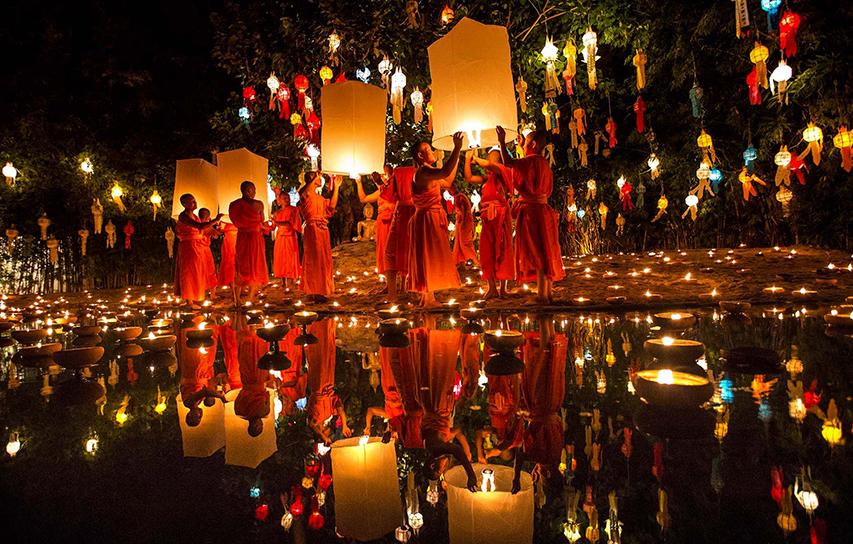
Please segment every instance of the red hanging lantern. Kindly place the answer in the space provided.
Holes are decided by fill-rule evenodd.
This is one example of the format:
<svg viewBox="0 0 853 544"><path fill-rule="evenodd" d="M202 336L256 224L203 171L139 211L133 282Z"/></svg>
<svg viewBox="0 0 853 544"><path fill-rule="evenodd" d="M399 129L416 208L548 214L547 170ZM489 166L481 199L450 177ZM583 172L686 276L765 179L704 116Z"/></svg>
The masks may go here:
<svg viewBox="0 0 853 544"><path fill-rule="evenodd" d="M254 86L248 86L244 87L242 92L244 101L244 106L250 109L250 111L254 112L254 107L256 103L256 91Z"/></svg>
<svg viewBox="0 0 853 544"><path fill-rule="evenodd" d="M636 115L636 128L638 133L642 134L645 128L644 115L645 109L646 111L646 106L642 98L642 96L638 96L637 100L633 106L633 109Z"/></svg>
<svg viewBox="0 0 853 544"><path fill-rule="evenodd" d="M758 74L757 69L754 67L750 73L746 76L746 81L749 91L749 100L751 105L760 105L762 100L759 87Z"/></svg>
<svg viewBox="0 0 853 544"><path fill-rule="evenodd" d="M307 459L305 462L305 474L309 477L313 479L319 474L320 470L320 466L318 462L314 459Z"/></svg>
<svg viewBox="0 0 853 544"><path fill-rule="evenodd" d="M319 503L315 498L312 502L312 511L309 517L308 521L308 525L311 529L318 530L324 526L325 520L323 516L319 511Z"/></svg>
<svg viewBox="0 0 853 544"><path fill-rule="evenodd" d="M304 110L305 106L305 92L309 89L310 85L308 78L302 74L298 74L294 79L294 86L298 93L298 110L300 111Z"/></svg>
<svg viewBox="0 0 853 544"><path fill-rule="evenodd" d="M780 48L784 53L785 57L789 58L795 56L797 52L796 36L801 20L799 15L790 11L785 11L779 23L779 30Z"/></svg>
<svg viewBox="0 0 853 544"><path fill-rule="evenodd" d="M131 247L131 236L135 233L135 229L131 221L128 221L123 229L125 236L124 244L124 248L129 250Z"/></svg>
<svg viewBox="0 0 853 544"><path fill-rule="evenodd" d="M308 116L306 122L310 135L311 142L315 144L319 144L319 131L321 124L320 118L312 110Z"/></svg>
<svg viewBox="0 0 853 544"><path fill-rule="evenodd" d="M612 149L617 145L616 131L617 127L615 120L610 116L605 126L605 129L608 135L608 147Z"/></svg>
<svg viewBox="0 0 853 544"><path fill-rule="evenodd" d="M795 174L799 183L802 185L805 185L804 171L807 171L806 165L802 159L795 153L791 153L791 159L788 165L788 169ZM817 395L818 401L819 402L820 395ZM809 394L808 392L805 394Z"/></svg>
<svg viewBox="0 0 853 544"><path fill-rule="evenodd" d="M332 476L327 473L323 473L318 480L318 486L321 490L325 491L329 488L332 483Z"/></svg>
<svg viewBox="0 0 853 544"><path fill-rule="evenodd" d="M279 102L280 110L279 119L285 119L291 116L289 101L291 94L290 88L282 81L277 92L277 98Z"/></svg>
<svg viewBox="0 0 853 544"><path fill-rule="evenodd" d="M781 506L783 490L783 482L781 470L778 466L771 468L771 496L776 503Z"/></svg>
<svg viewBox="0 0 853 544"><path fill-rule="evenodd" d="M653 475L660 481L662 478L664 470L663 457L663 442L656 442L653 447L653 454L654 462L652 470Z"/></svg>
<svg viewBox="0 0 853 544"><path fill-rule="evenodd" d="M266 504L262 504L255 508L255 519L260 522L264 522L267 518L269 514L269 506Z"/></svg>
<svg viewBox="0 0 853 544"><path fill-rule="evenodd" d="M345 72L340 72L338 76L335 79L335 83L338 83L347 81L347 79L344 73Z"/></svg>
<svg viewBox="0 0 853 544"><path fill-rule="evenodd" d="M302 489L298 486L294 486L293 493L294 500L290 506L290 511L293 516L299 516L303 513L304 509L302 498Z"/></svg>

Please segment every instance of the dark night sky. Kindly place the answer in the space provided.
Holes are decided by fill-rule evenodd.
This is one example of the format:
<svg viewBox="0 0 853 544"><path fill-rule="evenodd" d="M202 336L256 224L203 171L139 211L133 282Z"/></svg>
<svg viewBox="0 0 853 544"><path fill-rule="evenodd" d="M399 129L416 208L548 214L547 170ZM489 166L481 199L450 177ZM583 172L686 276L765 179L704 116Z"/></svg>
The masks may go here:
<svg viewBox="0 0 853 544"><path fill-rule="evenodd" d="M79 145L107 145L114 153L114 160L131 162L114 166L134 169L136 159L168 163L179 155L202 153L210 148L209 114L222 106L231 84L211 63L211 14L222 2L215 0L188 0L141 2L109 1L42 2L14 0L4 6L5 31L0 34L0 46L8 83L0 87L0 122L6 130L20 122L19 128L37 126L56 143L72 141Z"/></svg>

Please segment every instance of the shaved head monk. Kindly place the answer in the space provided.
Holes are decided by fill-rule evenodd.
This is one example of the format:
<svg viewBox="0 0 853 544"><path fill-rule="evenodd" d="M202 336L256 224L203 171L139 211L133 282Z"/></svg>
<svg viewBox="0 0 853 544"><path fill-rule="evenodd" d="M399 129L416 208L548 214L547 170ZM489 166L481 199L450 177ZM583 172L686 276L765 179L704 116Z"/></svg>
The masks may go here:
<svg viewBox="0 0 853 544"><path fill-rule="evenodd" d="M499 126L495 128L499 140L504 169L504 177L519 194L515 247L517 276L519 281L530 281L536 278L538 289L536 302L545 303L552 301L552 281L558 281L564 277L558 232L558 214L547 204L553 185L553 175L548 161L541 154L546 144L545 134L535 130L526 136L524 144L524 158L514 159L508 152L505 140L505 130Z"/></svg>
<svg viewBox="0 0 853 544"><path fill-rule="evenodd" d="M245 286L248 290L247 300L253 302L257 290L268 284L268 275L263 234L265 216L263 203L255 198L256 190L254 183L250 181L243 181L240 187L242 197L230 203L229 208L229 216L231 221L237 229L236 250L236 287L234 291L235 305L241 302L242 290Z"/></svg>
<svg viewBox="0 0 853 544"><path fill-rule="evenodd" d="M196 215L197 203L195 198L192 194L186 193L179 198L184 209L179 215L175 229L179 242L176 262L175 293L178 297L186 299L188 304L195 306L205 298L205 293L209 286L210 274L209 263L206 256L210 246L205 246L204 233L205 229L219 222L223 214L218 214L215 219L208 221L203 221Z"/></svg>
<svg viewBox="0 0 853 544"><path fill-rule="evenodd" d="M442 206L442 189L450 187L455 177L459 159L463 136L460 131L453 135L454 148L447 162L440 169L435 166L437 160L432 146L426 142L421 142L415 149L415 162L417 166L413 187L413 201L416 208L409 225L410 238L409 259L409 289L421 293L421 307L439 307L433 291L460 286L459 278L449 244L447 216Z"/></svg>

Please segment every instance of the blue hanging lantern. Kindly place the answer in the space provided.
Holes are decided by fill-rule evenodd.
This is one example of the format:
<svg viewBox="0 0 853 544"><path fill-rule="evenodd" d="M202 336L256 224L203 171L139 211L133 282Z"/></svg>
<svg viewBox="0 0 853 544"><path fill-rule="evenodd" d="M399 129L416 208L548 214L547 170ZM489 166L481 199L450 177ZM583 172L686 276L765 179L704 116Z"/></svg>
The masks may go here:
<svg viewBox="0 0 853 544"><path fill-rule="evenodd" d="M697 82L695 82L689 92L689 98L691 102L693 117L698 119L704 117L704 108L702 104L702 100L704 92Z"/></svg>
<svg viewBox="0 0 853 544"><path fill-rule="evenodd" d="M238 115L241 120L244 124L248 125L251 117L251 113L248 107L243 106L238 111Z"/></svg>
<svg viewBox="0 0 853 544"><path fill-rule="evenodd" d="M715 167L710 169L710 173L709 178L712 184L712 189L715 194L718 190L718 186L724 177L722 171Z"/></svg>
<svg viewBox="0 0 853 544"><path fill-rule="evenodd" d="M583 218L586 214L585 210L584 209L580 209L577 211L577 215L578 219L583 219Z"/></svg>
<svg viewBox="0 0 853 544"><path fill-rule="evenodd" d="M761 7L767 14L768 32L772 32L778 21L777 18L780 5L781 7L782 0L761 0Z"/></svg>
<svg viewBox="0 0 853 544"><path fill-rule="evenodd" d="M747 169L750 173L752 172L753 164L757 157L757 150L751 144L743 153L743 157L745 165Z"/></svg>

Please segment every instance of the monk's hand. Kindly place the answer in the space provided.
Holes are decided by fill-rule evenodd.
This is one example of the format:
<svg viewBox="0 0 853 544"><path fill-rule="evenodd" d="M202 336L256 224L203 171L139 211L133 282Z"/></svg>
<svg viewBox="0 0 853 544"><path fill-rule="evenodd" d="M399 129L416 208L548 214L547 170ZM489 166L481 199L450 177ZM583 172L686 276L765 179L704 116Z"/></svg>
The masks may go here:
<svg viewBox="0 0 853 544"><path fill-rule="evenodd" d="M454 132L453 138L454 148L457 149L461 149L464 136L464 132L459 131L455 133Z"/></svg>
<svg viewBox="0 0 853 544"><path fill-rule="evenodd" d="M214 222L218 222L221 221L221 220L224 215L223 213L218 213L215 218L214 221Z"/></svg>
<svg viewBox="0 0 853 544"><path fill-rule="evenodd" d="M496 133L499 143L504 144L505 144L506 133L505 129L501 126L497 125L495 131L496 129Z"/></svg>
<svg viewBox="0 0 853 544"><path fill-rule="evenodd" d="M477 479L475 475L469 475L467 481L466 485L467 489L471 492L476 492L479 490L477 482Z"/></svg>
<svg viewBox="0 0 853 544"><path fill-rule="evenodd" d="M514 495L516 494L521 490L520 479L519 477L514 477L512 483L511 493Z"/></svg>

